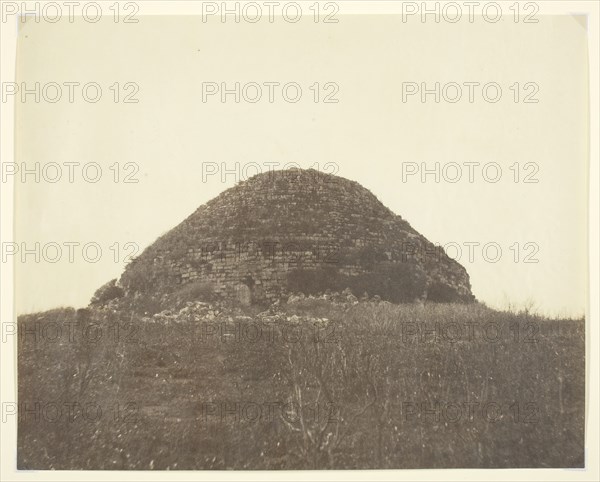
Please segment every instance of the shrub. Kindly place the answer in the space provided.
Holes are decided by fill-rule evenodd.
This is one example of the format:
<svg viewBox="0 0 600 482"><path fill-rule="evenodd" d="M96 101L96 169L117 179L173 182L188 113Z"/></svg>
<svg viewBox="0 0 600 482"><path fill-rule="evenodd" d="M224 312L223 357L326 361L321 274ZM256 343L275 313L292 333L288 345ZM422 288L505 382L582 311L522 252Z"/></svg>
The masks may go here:
<svg viewBox="0 0 600 482"><path fill-rule="evenodd" d="M447 285L446 285L437 281L432 283L428 289L427 293L427 297L428 301L438 302L443 303L447 303L451 302L456 301L457 297L456 291Z"/></svg>
<svg viewBox="0 0 600 482"><path fill-rule="evenodd" d="M298 291L307 295L321 293L328 289L338 291L349 288L355 296L360 297L365 291L372 295L377 295L386 300L397 303L406 302L411 302L422 296L426 288L426 278L423 272L417 265L409 263L379 263L374 272L363 273L357 276L349 276L339 272L335 267L329 267L312 270L305 270L299 269L291 271L288 275L288 289L293 292Z"/></svg>
<svg viewBox="0 0 600 482"><path fill-rule="evenodd" d="M194 301L198 300L203 301L213 301L217 298L212 283L203 280L201 281L194 281L184 285L173 294L180 301Z"/></svg>
<svg viewBox="0 0 600 482"><path fill-rule="evenodd" d="M287 275L287 286L289 291L296 292L301 292L307 295L321 293L328 289L333 290L339 290L344 283L344 277L333 267L327 267L314 270L297 269L289 271Z"/></svg>
<svg viewBox="0 0 600 482"><path fill-rule="evenodd" d="M91 304L103 304L109 301L114 299L121 298L124 293L122 288L116 286L116 279L113 279L102 286L95 292L91 300Z"/></svg>
<svg viewBox="0 0 600 482"><path fill-rule="evenodd" d="M383 251L372 246L365 246L358 251L358 261L361 266L366 269L372 269L376 264L386 260L387 258Z"/></svg>

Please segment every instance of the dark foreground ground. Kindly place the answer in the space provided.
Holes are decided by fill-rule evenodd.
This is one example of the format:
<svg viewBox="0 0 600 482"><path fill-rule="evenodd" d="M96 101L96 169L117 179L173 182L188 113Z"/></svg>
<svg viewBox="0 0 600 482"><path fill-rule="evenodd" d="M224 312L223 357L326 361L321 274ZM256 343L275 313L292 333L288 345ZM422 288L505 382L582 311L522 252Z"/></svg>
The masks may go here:
<svg viewBox="0 0 600 482"><path fill-rule="evenodd" d="M302 469L498 467L582 467L584 463L584 320L549 320L529 315L496 312L479 305L394 305L383 302L346 303L309 299L270 308L235 310L195 302L152 317L142 317L111 310L57 310L19 318L19 400L18 465L19 469Z"/></svg>

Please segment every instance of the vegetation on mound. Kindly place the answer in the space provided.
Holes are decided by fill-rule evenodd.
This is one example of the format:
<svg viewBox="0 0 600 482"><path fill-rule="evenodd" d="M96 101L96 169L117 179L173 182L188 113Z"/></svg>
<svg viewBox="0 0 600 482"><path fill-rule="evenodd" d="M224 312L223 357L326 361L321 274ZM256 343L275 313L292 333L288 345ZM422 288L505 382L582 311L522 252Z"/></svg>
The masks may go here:
<svg viewBox="0 0 600 482"><path fill-rule="evenodd" d="M583 465L584 429L584 320L551 320L526 313L497 312L479 304L396 305L375 300L361 301L340 294L318 299L299 296L263 310L196 301L148 317L110 309L58 310L19 318L19 403L18 464L20 469L239 469L487 467L579 467Z"/></svg>
<svg viewBox="0 0 600 482"><path fill-rule="evenodd" d="M320 294L329 289L336 291L341 291L347 288L356 296L360 296L365 292L374 294L393 303L406 303L421 299L426 290L427 280L425 275L418 265L409 263L389 264L381 264L376 272L365 273L354 276L345 275L332 267L321 268L316 270L306 270L298 269L290 271L287 276L289 290L293 292L301 292L308 295ZM430 301L439 301L434 298ZM455 292L451 290L455 298Z"/></svg>

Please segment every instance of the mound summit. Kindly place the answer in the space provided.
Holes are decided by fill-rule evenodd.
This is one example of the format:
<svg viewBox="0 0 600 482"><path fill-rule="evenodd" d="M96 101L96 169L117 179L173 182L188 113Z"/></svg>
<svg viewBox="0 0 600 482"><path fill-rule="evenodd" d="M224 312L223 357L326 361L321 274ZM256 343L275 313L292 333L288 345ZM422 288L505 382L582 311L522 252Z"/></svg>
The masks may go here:
<svg viewBox="0 0 600 482"><path fill-rule="evenodd" d="M442 302L474 302L467 270L416 231L404 219L387 208L368 190L356 182L313 170L292 169L259 174L225 191L199 208L179 225L162 236L129 264L116 284L124 293L126 299L152 299L164 306L165 301L175 297L223 299L234 299L244 304L272 302L291 292L302 292L307 295L349 288L357 297L366 293L393 302L433 301Z"/></svg>

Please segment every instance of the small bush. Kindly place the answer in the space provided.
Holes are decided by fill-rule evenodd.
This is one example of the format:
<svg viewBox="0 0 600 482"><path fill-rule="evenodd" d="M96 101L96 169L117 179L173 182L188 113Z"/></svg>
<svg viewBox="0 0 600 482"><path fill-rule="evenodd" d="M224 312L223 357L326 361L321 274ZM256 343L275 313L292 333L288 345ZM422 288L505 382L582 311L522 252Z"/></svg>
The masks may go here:
<svg viewBox="0 0 600 482"><path fill-rule="evenodd" d="M116 286L116 279L113 279L99 288L94 294L91 300L91 304L95 305L99 304L103 304L111 300L121 298L124 293L122 288Z"/></svg>
<svg viewBox="0 0 600 482"><path fill-rule="evenodd" d="M448 286L439 282L435 282L428 288L427 297L428 301L443 303L447 303L451 302L456 301L457 294L455 290Z"/></svg>
<svg viewBox="0 0 600 482"><path fill-rule="evenodd" d="M174 293L174 296L180 301L213 301L217 298L212 283L205 281L192 281L194 282L187 283Z"/></svg>
<svg viewBox="0 0 600 482"><path fill-rule="evenodd" d="M349 276L339 272L336 268L330 267L313 270L305 270L299 269L291 271L288 275L288 289L293 292L297 291L308 295L321 293L327 290L340 291L349 288L355 296L360 297L365 292L379 296L383 299L396 303L411 302L423 295L426 288L426 279L424 274L417 265L409 263L380 263L373 272L363 274L356 276Z"/></svg>
<svg viewBox="0 0 600 482"><path fill-rule="evenodd" d="M340 290L344 283L344 277L333 267L327 267L314 270L295 269L287 273L287 286L289 291L296 292L301 292L307 295L322 293L328 289L333 290Z"/></svg>

